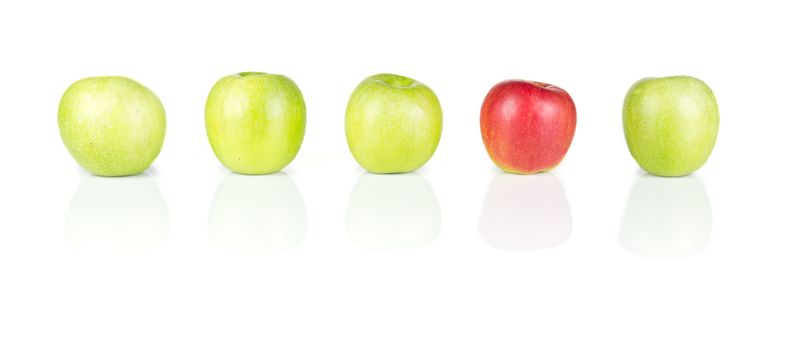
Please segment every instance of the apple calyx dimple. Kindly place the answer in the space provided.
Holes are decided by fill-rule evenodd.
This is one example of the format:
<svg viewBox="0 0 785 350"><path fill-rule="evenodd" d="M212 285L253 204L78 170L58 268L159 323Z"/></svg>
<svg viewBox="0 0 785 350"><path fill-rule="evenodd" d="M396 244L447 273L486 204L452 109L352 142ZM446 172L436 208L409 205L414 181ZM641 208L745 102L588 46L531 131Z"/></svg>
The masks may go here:
<svg viewBox="0 0 785 350"><path fill-rule="evenodd" d="M392 74L379 74L375 76L374 75L373 80L382 84L388 86L396 88L409 88L414 87L419 84L417 81L411 78L406 77Z"/></svg>

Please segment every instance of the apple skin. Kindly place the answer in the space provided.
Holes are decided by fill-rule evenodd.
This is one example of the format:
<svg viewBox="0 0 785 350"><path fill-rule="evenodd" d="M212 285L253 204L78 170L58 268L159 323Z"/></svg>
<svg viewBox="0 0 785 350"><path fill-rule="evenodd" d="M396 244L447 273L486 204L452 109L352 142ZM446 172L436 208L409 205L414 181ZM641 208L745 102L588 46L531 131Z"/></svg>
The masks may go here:
<svg viewBox="0 0 785 350"><path fill-rule="evenodd" d="M551 170L561 162L571 144L576 129L576 110L574 102L566 91L550 84L521 80L508 80L495 85L488 93L482 105L480 123L482 138L489 156L498 167L507 172L522 174L532 174Z"/></svg>
<svg viewBox="0 0 785 350"><path fill-rule="evenodd" d="M430 88L414 79L392 74L378 74L365 79L355 89L348 102L345 119L346 138L351 152L357 162L368 171L375 173L404 173L413 171L424 165L434 153L440 140L442 127L442 111L438 98Z"/></svg>
<svg viewBox="0 0 785 350"><path fill-rule="evenodd" d="M105 176L128 176L140 173L149 167L159 154L163 144L166 128L166 120L164 108L157 96L141 84L125 77L113 76L84 78L72 84L65 92L59 104L58 121L61 138L72 156L80 166L94 175Z"/></svg>
<svg viewBox="0 0 785 350"><path fill-rule="evenodd" d="M701 80L686 76L675 76L663 78L649 78L640 80L631 87L626 96L623 108L623 122L626 141L630 152L641 168L653 175L672 177L687 175L700 168L708 159L716 142L719 125L719 114L717 102L711 89Z"/></svg>
<svg viewBox="0 0 785 350"><path fill-rule="evenodd" d="M297 85L290 79L282 75L248 72L225 76L217 82L209 93L205 108L205 123L209 141L215 154L223 165L234 172L244 174L267 174L277 172L289 164L297 155L305 135L306 109L304 99Z"/></svg>

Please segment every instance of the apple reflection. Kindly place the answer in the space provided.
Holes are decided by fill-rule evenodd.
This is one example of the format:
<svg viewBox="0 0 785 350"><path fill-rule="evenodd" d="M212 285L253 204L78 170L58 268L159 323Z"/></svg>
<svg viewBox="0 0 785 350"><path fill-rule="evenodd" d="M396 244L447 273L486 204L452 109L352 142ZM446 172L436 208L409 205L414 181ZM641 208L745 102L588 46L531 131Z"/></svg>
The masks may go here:
<svg viewBox="0 0 785 350"><path fill-rule="evenodd" d="M108 177L88 176L84 178L72 200L66 215L65 230L66 240L75 250L92 254L139 254L159 246L169 233L169 213L165 202L157 186L151 177L145 174L123 177Z"/></svg>
<svg viewBox="0 0 785 350"><path fill-rule="evenodd" d="M702 182L693 175L676 178L665 178L645 174L638 178L630 192L620 230L620 245L629 252L642 256L656 258L676 258L690 256L702 250L709 243L712 226L712 216L709 198Z"/></svg>
<svg viewBox="0 0 785 350"><path fill-rule="evenodd" d="M294 181L285 173L279 172L273 174L256 176L231 173L226 175L215 192L208 218L208 232L211 242L220 248L228 251L246 254L265 254L290 250L303 243L307 230L307 214L302 196Z"/></svg>
<svg viewBox="0 0 785 350"><path fill-rule="evenodd" d="M441 228L441 210L437 199L427 179L416 172L401 174L380 174L364 173L358 179L352 191L347 211L346 222L346 229L349 236L356 244L368 249L397 249L428 245L439 235Z"/></svg>
<svg viewBox="0 0 785 350"><path fill-rule="evenodd" d="M570 207L562 185L558 177L551 173L542 173L534 175L519 175L499 172L492 180L488 187L479 222L479 232L484 241L491 246L505 251L530 251L554 247L564 242L570 237L572 228L572 219Z"/></svg>

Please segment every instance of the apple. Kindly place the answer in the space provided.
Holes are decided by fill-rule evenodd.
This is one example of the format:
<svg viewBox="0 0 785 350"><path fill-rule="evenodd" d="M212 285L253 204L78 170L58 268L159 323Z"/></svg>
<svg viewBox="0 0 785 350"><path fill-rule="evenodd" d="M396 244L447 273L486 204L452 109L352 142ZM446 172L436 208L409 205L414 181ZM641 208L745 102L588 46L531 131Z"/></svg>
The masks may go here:
<svg viewBox="0 0 785 350"><path fill-rule="evenodd" d="M483 142L490 157L497 166L506 172L524 174L532 174L553 169L560 163L570 146L574 135L576 124L576 108L569 94L561 88L545 83L521 80L507 80L496 85L488 92L481 109L480 125Z"/></svg>
<svg viewBox="0 0 785 350"><path fill-rule="evenodd" d="M223 77L213 87L207 99L205 109L205 123L209 141L216 156L225 167L237 173L246 174L267 174L276 172L282 169L292 161L298 153L304 137L306 117L306 106L302 95L297 85L290 79L282 75L251 72L244 72Z"/></svg>
<svg viewBox="0 0 785 350"><path fill-rule="evenodd" d="M708 160L716 141L719 125L719 115L717 102L711 89L701 80L686 76L674 76L672 77L643 79L634 84L627 93L623 108L623 124L626 141L630 152L641 168L653 175L673 177L687 175L698 169Z"/></svg>
<svg viewBox="0 0 785 350"><path fill-rule="evenodd" d="M351 153L359 164L368 171L375 173L402 173L414 171L422 166L431 158L439 143L442 127L442 111L438 98L429 87L411 78L390 74L379 74L367 78L358 85L351 96L346 110L345 123L346 136Z"/></svg>
<svg viewBox="0 0 785 350"><path fill-rule="evenodd" d="M140 173L147 169L159 154L163 144L166 126L165 110L157 96L143 85L128 78L116 76L86 78L75 82L64 93L59 104L58 121L61 138L67 149L80 166L93 174L101 176L126 176Z"/></svg>

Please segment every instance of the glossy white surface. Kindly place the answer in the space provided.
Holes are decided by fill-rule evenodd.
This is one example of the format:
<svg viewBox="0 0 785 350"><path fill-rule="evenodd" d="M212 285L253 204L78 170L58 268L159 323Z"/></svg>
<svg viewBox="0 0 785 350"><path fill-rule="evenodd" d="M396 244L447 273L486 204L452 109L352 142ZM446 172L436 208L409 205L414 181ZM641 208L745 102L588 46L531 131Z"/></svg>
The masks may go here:
<svg viewBox="0 0 785 350"><path fill-rule="evenodd" d="M785 346L784 222L782 83L785 79L781 11L765 2L725 5L712 2L605 3L485 2L481 5L355 2L196 3L180 5L144 2L0 3L1 52L0 209L0 349L178 349L182 348L369 349L537 348L542 349L776 349ZM97 179L81 171L61 144L55 119L61 93L79 77L109 74L127 75L145 84L162 99L169 122L162 154L143 177ZM306 137L299 155L283 173L259 178L229 174L212 155L203 124L203 103L214 81L227 74L249 70L287 74L302 88L308 109ZM721 123L717 146L706 166L688 178L666 179L644 176L626 150L621 123L621 106L626 89L641 77L686 74L704 79L714 90L720 106ZM350 93L365 76L383 71L407 75L428 84L440 98L445 115L442 141L432 160L417 173L400 176L367 175L354 163L344 139L343 112ZM501 174L487 157L479 133L479 107L490 86L508 77L543 80L570 92L578 107L578 128L569 154L553 173L527 177Z"/></svg>

